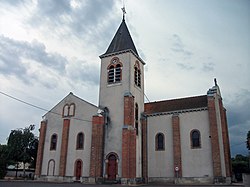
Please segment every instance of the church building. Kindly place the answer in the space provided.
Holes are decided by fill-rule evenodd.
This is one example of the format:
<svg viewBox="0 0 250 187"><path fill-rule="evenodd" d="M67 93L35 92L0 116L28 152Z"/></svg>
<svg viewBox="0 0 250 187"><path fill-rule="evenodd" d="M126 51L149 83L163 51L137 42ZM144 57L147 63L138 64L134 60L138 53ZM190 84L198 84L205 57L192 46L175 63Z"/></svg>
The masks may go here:
<svg viewBox="0 0 250 187"><path fill-rule="evenodd" d="M125 184L148 183L231 183L230 149L229 144L226 110L223 106L220 90L216 80L214 86L207 91L204 95L184 98L144 103L144 70L145 62L140 58L123 16L122 21L105 53L100 56L101 62L99 98L99 104L96 106L78 97L71 92L42 117L35 175L36 180L70 182L79 181L83 183L98 183L109 182Z"/></svg>

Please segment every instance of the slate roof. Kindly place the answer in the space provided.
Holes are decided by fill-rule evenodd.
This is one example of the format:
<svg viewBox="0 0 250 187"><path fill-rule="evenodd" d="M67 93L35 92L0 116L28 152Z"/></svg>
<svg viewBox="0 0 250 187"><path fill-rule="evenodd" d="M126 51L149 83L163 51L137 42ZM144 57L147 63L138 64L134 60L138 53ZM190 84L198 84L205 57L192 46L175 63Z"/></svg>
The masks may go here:
<svg viewBox="0 0 250 187"><path fill-rule="evenodd" d="M145 103L144 110L145 114L151 114L163 112L167 112L183 110L199 108L207 107L207 95L203 95L199 96L184 98L170 100L166 100L155 102Z"/></svg>
<svg viewBox="0 0 250 187"><path fill-rule="evenodd" d="M137 52L136 48L134 44L131 36L127 27L126 22L125 24L125 19L123 19L122 22L119 27L107 50L102 56L105 55L130 49L131 50L138 56L139 56Z"/></svg>

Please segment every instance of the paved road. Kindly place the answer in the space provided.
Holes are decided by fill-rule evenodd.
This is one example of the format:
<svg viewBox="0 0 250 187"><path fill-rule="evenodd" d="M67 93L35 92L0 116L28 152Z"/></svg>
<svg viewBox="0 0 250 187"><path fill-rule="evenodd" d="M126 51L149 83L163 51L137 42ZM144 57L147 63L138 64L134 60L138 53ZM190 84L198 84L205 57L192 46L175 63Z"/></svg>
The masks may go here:
<svg viewBox="0 0 250 187"><path fill-rule="evenodd" d="M47 183L43 182L27 181L0 181L0 187L107 187L112 185L90 185L78 183ZM243 187L243 185L194 185L192 186L200 187L198 186L207 187ZM192 185L166 185L168 187L189 187ZM164 186L164 185L143 185L141 186L151 187ZM118 184L116 184L111 186L115 187L126 187L126 186Z"/></svg>

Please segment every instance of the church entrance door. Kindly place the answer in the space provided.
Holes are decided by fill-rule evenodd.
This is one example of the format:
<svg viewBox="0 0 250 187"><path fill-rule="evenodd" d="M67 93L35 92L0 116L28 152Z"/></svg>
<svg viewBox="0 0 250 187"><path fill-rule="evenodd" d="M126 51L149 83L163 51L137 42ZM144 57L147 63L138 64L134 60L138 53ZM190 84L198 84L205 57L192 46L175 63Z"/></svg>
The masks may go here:
<svg viewBox="0 0 250 187"><path fill-rule="evenodd" d="M114 180L116 179L117 169L117 159L115 155L113 154L111 154L108 158L108 170L107 168L108 172L108 180Z"/></svg>
<svg viewBox="0 0 250 187"><path fill-rule="evenodd" d="M75 168L75 172L76 180L80 180L80 178L82 174L82 163L79 159L77 162L76 160Z"/></svg>

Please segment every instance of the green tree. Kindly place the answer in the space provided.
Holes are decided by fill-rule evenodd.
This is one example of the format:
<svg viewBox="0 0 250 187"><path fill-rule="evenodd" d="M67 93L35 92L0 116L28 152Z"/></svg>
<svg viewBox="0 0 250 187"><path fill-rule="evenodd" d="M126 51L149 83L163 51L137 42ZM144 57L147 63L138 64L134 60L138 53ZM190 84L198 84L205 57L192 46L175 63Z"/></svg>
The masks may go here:
<svg viewBox="0 0 250 187"><path fill-rule="evenodd" d="M34 135L32 131L35 129L35 125L31 125L28 127L22 128L14 130L12 130L8 138L7 147L8 145L8 158L12 160L16 163L16 166L19 162L23 162L24 167L26 163L31 163L35 161L36 159L37 150L38 144L38 138ZM24 169L24 174L23 174L25 177L25 166Z"/></svg>
<svg viewBox="0 0 250 187"><path fill-rule="evenodd" d="M7 150L7 145L1 145L0 143L0 179L3 179L5 176L7 172L6 170L8 161Z"/></svg>
<svg viewBox="0 0 250 187"><path fill-rule="evenodd" d="M250 150L250 131L249 130L247 134L247 138L246 141L247 139L246 143L247 149Z"/></svg>
<svg viewBox="0 0 250 187"><path fill-rule="evenodd" d="M231 160L232 160L232 168L234 175L235 173L236 178L238 181L242 181L242 173L248 173L249 171L248 164L249 166L249 160L247 156L244 156L240 154L237 154L234 159L233 157Z"/></svg>

